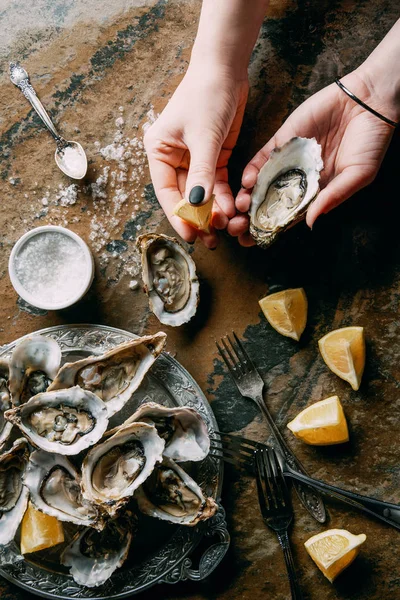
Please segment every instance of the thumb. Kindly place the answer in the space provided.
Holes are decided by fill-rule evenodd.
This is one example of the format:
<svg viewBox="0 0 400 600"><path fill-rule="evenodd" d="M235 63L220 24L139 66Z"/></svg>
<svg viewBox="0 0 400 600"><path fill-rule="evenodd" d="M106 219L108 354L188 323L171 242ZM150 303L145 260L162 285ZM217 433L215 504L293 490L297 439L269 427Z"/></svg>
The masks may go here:
<svg viewBox="0 0 400 600"><path fill-rule="evenodd" d="M344 170L331 181L318 195L315 201L312 203L307 212L306 219L307 224L311 229L319 216L329 212L346 200L358 191L373 181L375 174L369 171L363 170L356 166L352 166Z"/></svg>
<svg viewBox="0 0 400 600"><path fill-rule="evenodd" d="M208 140L203 141L197 140L190 149L190 162L185 191L185 198L192 204L198 206L209 200L212 194L215 182L217 161L220 151L220 145L214 141Z"/></svg>

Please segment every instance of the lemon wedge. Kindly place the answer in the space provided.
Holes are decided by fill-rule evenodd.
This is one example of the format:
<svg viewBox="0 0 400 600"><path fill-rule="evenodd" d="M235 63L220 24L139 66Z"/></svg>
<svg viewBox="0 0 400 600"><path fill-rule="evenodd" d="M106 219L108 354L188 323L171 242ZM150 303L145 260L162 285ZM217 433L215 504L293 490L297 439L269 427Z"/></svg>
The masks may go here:
<svg viewBox="0 0 400 600"><path fill-rule="evenodd" d="M264 314L268 321L274 329L283 335L298 341L305 328L307 319L307 310L308 306L306 294L303 288L296 288L286 290L268 295L260 300L259 304Z"/></svg>
<svg viewBox="0 0 400 600"><path fill-rule="evenodd" d="M358 390L361 382L365 364L365 346L364 331L363 327L352 326L335 330L329 333L318 341L320 351L323 358L328 367L337 375L352 385L353 390Z"/></svg>
<svg viewBox="0 0 400 600"><path fill-rule="evenodd" d="M348 427L342 406L338 397L334 396L315 403L311 405L298 414L287 426L295 436L310 445L332 445L347 442L349 439Z"/></svg>
<svg viewBox="0 0 400 600"><path fill-rule="evenodd" d="M316 535L307 540L304 545L309 555L328 580L332 583L337 576L346 568L348 567L358 554L361 545L366 541L366 534L353 535L349 531L341 529L331 529Z"/></svg>
<svg viewBox="0 0 400 600"><path fill-rule="evenodd" d="M21 530L21 553L25 554L34 552L49 548L63 542L64 536L62 524L54 517L43 513L35 509L31 502L29 504L22 521Z"/></svg>
<svg viewBox="0 0 400 600"><path fill-rule="evenodd" d="M210 226L212 215L212 209L215 196L213 195L207 203L198 207L191 205L185 198L175 206L173 214L179 217L197 229L209 233L210 231Z"/></svg>

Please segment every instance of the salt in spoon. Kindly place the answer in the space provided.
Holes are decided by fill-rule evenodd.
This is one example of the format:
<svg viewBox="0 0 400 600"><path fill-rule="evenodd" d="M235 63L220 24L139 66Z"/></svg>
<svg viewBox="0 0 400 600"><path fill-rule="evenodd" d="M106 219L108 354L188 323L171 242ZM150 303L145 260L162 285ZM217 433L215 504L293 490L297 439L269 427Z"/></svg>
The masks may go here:
<svg viewBox="0 0 400 600"><path fill-rule="evenodd" d="M62 137L58 133L48 114L36 94L30 82L27 71L17 62L15 63L11 62L9 72L11 81L21 90L32 106L42 121L53 136L56 142L57 146L55 153L55 161L60 170L73 179L81 179L86 175L87 169L87 158L84 150L78 142L72 141L67 141Z"/></svg>

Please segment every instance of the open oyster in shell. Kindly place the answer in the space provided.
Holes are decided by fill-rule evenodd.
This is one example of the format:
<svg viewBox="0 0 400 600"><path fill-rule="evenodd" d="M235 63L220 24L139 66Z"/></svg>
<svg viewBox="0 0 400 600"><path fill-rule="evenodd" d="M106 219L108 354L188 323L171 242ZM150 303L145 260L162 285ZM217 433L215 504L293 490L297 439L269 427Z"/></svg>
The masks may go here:
<svg viewBox="0 0 400 600"><path fill-rule="evenodd" d="M118 412L131 397L133 393L139 386L145 375L165 346L166 340L166 333L160 332L154 335L144 336L121 344L99 356L93 356L71 363L66 363L60 370L50 387L49 391L68 388L77 385L96 394L106 405L109 417Z"/></svg>
<svg viewBox="0 0 400 600"><path fill-rule="evenodd" d="M22 479L26 468L29 455L28 445L25 439L22 438L15 441L14 444L10 450L0 455L0 545L7 545L14 537L25 512L27 507L28 502L29 492Z"/></svg>
<svg viewBox="0 0 400 600"><path fill-rule="evenodd" d="M4 444L10 435L13 425L5 419L4 414L6 411L12 407L11 400L11 393L9 389L9 362L6 360L0 360L0 449Z"/></svg>
<svg viewBox="0 0 400 600"><path fill-rule="evenodd" d="M10 362L9 387L11 393L13 405L18 406L37 394L46 391L59 369L61 360L61 350L57 342L49 337L38 335L34 335L24 339L16 345L11 356Z"/></svg>
<svg viewBox="0 0 400 600"><path fill-rule="evenodd" d="M268 160L260 171L251 198L251 203L249 212L250 220L250 232L257 244L263 247L269 246L279 234L304 216L310 204L316 197L319 191L319 184L320 172L323 168L323 162L321 156L321 147L314 138L308 138L294 137L281 147L277 147L272 151Z"/></svg>
<svg viewBox="0 0 400 600"><path fill-rule="evenodd" d="M133 535L136 528L136 520L131 512L126 511L123 517L109 521L105 529L101 532L88 528L76 534L70 545L64 550L61 556L61 563L70 568L70 573L77 584L89 587L97 587L109 579L114 571L122 565L127 558Z"/></svg>
<svg viewBox="0 0 400 600"><path fill-rule="evenodd" d="M202 418L194 409L186 407L176 407L170 408L153 402L149 402L141 405L135 413L125 421L124 426L134 422L143 422L151 424L155 426L159 435L165 442L165 446L163 455L178 462L191 461L199 461L204 459L208 455L210 447L210 441L207 428ZM106 434L113 433L118 429L114 429Z"/></svg>
<svg viewBox="0 0 400 600"><path fill-rule="evenodd" d="M82 497L80 483L80 474L65 456L50 453L41 450L32 452L23 480L30 493L30 498L35 508L62 521L71 522L77 525L94 527L102 529L104 524L99 518L97 508Z"/></svg>
<svg viewBox="0 0 400 600"><path fill-rule="evenodd" d="M125 427L121 427L119 431L105 441L92 448L87 454L82 465L82 480L81 484L84 497L90 501L97 504L107 513L113 517L122 506L127 502L134 492L152 472L156 464L161 461L165 443L158 435L154 426L144 423L134 423Z"/></svg>
<svg viewBox="0 0 400 600"><path fill-rule="evenodd" d="M46 451L66 455L74 455L94 444L102 437L108 425L108 416L105 404L93 393L76 386L69 389L38 394L22 405L6 412L5 417L18 427L34 446Z"/></svg>
<svg viewBox="0 0 400 600"><path fill-rule="evenodd" d="M161 465L157 465L141 487L136 490L135 495L140 511L149 516L154 517L177 524L192 526L196 525L199 521L205 520L213 516L217 509L217 505L213 498L205 498L200 487L180 466L170 459L165 457Z"/></svg>
<svg viewBox="0 0 400 600"><path fill-rule="evenodd" d="M199 299L199 283L196 272L196 267L194 261L179 242L174 238L159 234L148 234L138 237L137 245L141 252L142 258L142 277L145 290L149 298L149 306L161 323L172 326L178 326L189 321L196 312Z"/></svg>

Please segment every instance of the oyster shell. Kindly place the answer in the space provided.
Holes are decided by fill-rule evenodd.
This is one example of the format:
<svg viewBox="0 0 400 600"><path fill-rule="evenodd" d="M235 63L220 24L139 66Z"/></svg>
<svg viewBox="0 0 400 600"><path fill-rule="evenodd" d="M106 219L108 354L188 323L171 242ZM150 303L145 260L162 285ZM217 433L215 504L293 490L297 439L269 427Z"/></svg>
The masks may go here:
<svg viewBox="0 0 400 600"><path fill-rule="evenodd" d="M136 521L130 512L126 511L123 517L108 522L106 528L100 532L87 528L75 536L71 543L63 552L61 556L61 563L65 566L70 567L70 573L77 584L89 587L97 587L109 579L115 570L121 566L127 557L136 525Z"/></svg>
<svg viewBox="0 0 400 600"><path fill-rule="evenodd" d="M141 487L136 490L135 495L140 511L147 515L178 524L192 526L213 516L217 510L217 505L213 498L205 498L200 487L181 467L168 458L164 458L162 465L157 465Z"/></svg>
<svg viewBox="0 0 400 600"><path fill-rule="evenodd" d="M199 461L204 459L208 455L210 447L210 441L207 428L201 417L194 409L186 407L175 407L171 408L153 402L149 402L141 405L135 413L125 421L124 426L134 422L144 422L155 426L159 435L165 442L165 447L162 455L179 462L190 461ZM106 433L111 434L117 432L117 428Z"/></svg>
<svg viewBox="0 0 400 600"><path fill-rule="evenodd" d="M107 409L104 403L93 393L76 386L69 389L37 394L24 404L6 412L5 417L17 426L31 442L35 446L49 452L66 455L74 455L94 444L102 437L108 425Z"/></svg>
<svg viewBox="0 0 400 600"><path fill-rule="evenodd" d="M60 370L50 387L49 391L68 388L77 385L96 394L106 405L109 417L118 412L131 397L133 393L139 386L145 375L165 346L166 333L160 332L153 335L140 337L119 345L100 356L93 356L71 363L66 363Z"/></svg>
<svg viewBox="0 0 400 600"><path fill-rule="evenodd" d="M153 470L156 463L161 461L165 443L158 435L154 426L143 423L134 423L125 427L121 427L119 431L102 443L97 445L88 452L82 464L82 485L83 496L90 501L99 505L111 516L115 515L121 506L123 506Z"/></svg>
<svg viewBox="0 0 400 600"><path fill-rule="evenodd" d="M38 393L45 392L51 382L54 378L59 369L61 360L61 350L56 341L51 338L40 335L35 335L24 339L16 345L11 356L10 363L9 387L12 399L12 403L17 406L25 402Z"/></svg>
<svg viewBox="0 0 400 600"><path fill-rule="evenodd" d="M276 239L277 235L302 218L319 191L319 184L320 172L323 168L323 162L321 156L321 147L314 138L309 138L294 137L281 147L276 148L272 151L268 160L260 171L251 197L250 214L250 232L257 244L263 247L267 247Z"/></svg>
<svg viewBox="0 0 400 600"><path fill-rule="evenodd" d="M29 491L23 483L22 479L27 463L29 455L28 445L25 439L22 438L15 441L11 449L0 456L0 545L7 545L13 539L26 510L28 502Z"/></svg>
<svg viewBox="0 0 400 600"><path fill-rule="evenodd" d="M189 321L195 314L199 299L199 283L196 273L196 267L194 261L179 242L174 238L163 235L147 234L139 237L136 243L142 254L142 277L145 290L149 298L149 306L161 323L172 326L178 326Z"/></svg>
<svg viewBox="0 0 400 600"><path fill-rule="evenodd" d="M4 416L5 411L11 408L11 394L9 388L9 362L6 360L0 360L0 448L2 447L9 436L13 427L11 423L6 420Z"/></svg>
<svg viewBox="0 0 400 600"><path fill-rule="evenodd" d="M78 525L103 528L103 523L99 522L98 509L82 497L80 483L81 478L78 472L68 459L61 455L53 454L40 450L32 452L23 480L30 493L30 498L35 508L62 521L72 522Z"/></svg>

